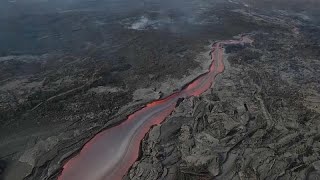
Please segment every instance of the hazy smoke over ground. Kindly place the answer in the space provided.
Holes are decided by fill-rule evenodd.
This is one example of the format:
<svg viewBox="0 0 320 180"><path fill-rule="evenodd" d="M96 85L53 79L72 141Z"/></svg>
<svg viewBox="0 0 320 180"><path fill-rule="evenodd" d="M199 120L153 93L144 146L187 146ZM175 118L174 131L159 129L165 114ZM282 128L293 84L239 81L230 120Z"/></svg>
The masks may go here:
<svg viewBox="0 0 320 180"><path fill-rule="evenodd" d="M138 9L150 8L150 6L156 5L159 9L166 10L170 10L175 9L175 10L184 14L188 14L193 13L192 10L199 7L199 4L207 5L212 4L219 2L224 2L221 0L214 0L210 1L206 0L201 0L197 1L193 0L1 0L0 5L1 15L12 15L21 12L27 13L42 12L42 13L49 12L53 12L61 10L74 9L88 8L99 9L107 9L112 12L118 11L123 13ZM242 1L248 4L254 4L260 6L272 6L282 8L293 8L308 9L318 7L320 6L320 0L232 0L232 2L237 2Z"/></svg>
<svg viewBox="0 0 320 180"><path fill-rule="evenodd" d="M84 43L98 40L96 44L108 42L108 38L116 35L112 32L120 32L119 27L141 31L150 29L163 31L173 33L185 34L187 36L195 34L201 34L200 30L208 30L221 25L220 20L227 15L223 14L218 17L214 16L210 7L215 7L221 4L226 4L226 0L2 0L0 3L0 42L5 42L0 45L0 54L9 54L13 51L18 54L44 52L54 49L76 49ZM316 10L312 11L311 8L318 7L320 1L306 0L295 0L291 1L285 0L229 0L229 5L242 4L252 8L262 8L270 12L266 7L288 10L294 8L298 8L303 13L305 13L305 9L316 14L320 12ZM222 10L223 6L215 9Z"/></svg>
<svg viewBox="0 0 320 180"><path fill-rule="evenodd" d="M108 10L112 13L113 12L119 12L123 13L132 11L138 9L143 10L143 8L150 8L150 5L155 5L156 3L158 7L164 9L170 9L175 8L180 11L188 12L190 7L188 7L192 1L188 0L184 1L180 0L174 0L170 1L166 0L165 1L153 0L1 0L0 5L1 9L3 10L7 9L7 11L1 11L2 14L11 15L21 12L28 13L43 12L41 13L50 12L57 12L60 10L69 10L73 9L73 10L85 8L99 10L103 9ZM18 7L18 11L8 11L13 9Z"/></svg>
<svg viewBox="0 0 320 180"><path fill-rule="evenodd" d="M194 25L198 25L205 24L210 22L206 20L207 16L201 16L209 4L208 0L202 0L198 1L190 0L11 0L0 2L0 42L7 42L0 45L0 54L11 54L12 50L19 54L45 52L54 49L73 49L77 49L79 45L87 41L91 42L96 40L100 43L108 42L108 36L112 37L117 36L112 32L120 32L119 25L125 28L135 30L158 29L169 31L174 33L184 31L191 32Z"/></svg>

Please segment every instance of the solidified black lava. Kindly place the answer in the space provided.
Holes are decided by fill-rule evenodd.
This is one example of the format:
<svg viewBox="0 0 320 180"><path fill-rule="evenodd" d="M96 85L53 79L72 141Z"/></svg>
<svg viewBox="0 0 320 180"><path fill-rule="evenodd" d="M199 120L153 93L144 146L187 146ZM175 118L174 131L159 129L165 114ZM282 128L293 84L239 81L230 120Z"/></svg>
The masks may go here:
<svg viewBox="0 0 320 180"><path fill-rule="evenodd" d="M213 0L194 1L190 0L107 0L89 1L85 0L29 1L16 0L0 2L0 156L5 163L0 166L3 178L13 180L55 179L66 160L98 132L121 123L127 116L140 109L147 103L166 96L204 72L208 64L209 44L233 38L240 34L249 34L255 41L249 46L226 46L225 72L217 78L213 89L200 97L179 100L174 112L162 125L153 127L141 144L141 155L125 177L130 180L183 179L317 179L320 173L320 145L319 141L320 93L319 85L320 53L320 18L319 1L309 0Z"/></svg>

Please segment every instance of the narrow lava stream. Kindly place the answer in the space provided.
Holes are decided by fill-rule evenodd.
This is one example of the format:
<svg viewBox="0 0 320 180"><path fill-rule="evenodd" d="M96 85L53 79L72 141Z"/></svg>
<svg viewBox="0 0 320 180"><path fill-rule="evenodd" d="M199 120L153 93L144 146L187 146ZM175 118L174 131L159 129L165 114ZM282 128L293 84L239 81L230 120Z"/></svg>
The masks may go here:
<svg viewBox="0 0 320 180"><path fill-rule="evenodd" d="M145 135L149 131L152 126L161 124L172 112L175 108L179 98L187 98L193 96L199 96L210 88L213 84L216 76L224 71L223 55L224 51L223 45L252 43L252 40L245 36L244 36L239 40L220 41L214 44L211 53L212 62L208 72L200 76L189 84L183 89L163 99L152 102L148 104L140 110L130 115L127 119L117 126L105 130L98 134L87 143L80 152L80 153L71 159L64 165L62 173L58 178L60 180L119 180L123 178L134 162L138 159L140 144Z"/></svg>

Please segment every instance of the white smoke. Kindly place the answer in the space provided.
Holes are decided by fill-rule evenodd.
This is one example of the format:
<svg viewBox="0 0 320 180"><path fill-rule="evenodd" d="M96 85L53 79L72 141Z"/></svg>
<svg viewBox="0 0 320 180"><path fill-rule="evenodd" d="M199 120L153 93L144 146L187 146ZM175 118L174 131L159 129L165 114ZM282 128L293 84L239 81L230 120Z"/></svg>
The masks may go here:
<svg viewBox="0 0 320 180"><path fill-rule="evenodd" d="M130 29L141 30L142 30L149 26L150 25L150 21L147 17L143 16L131 25Z"/></svg>

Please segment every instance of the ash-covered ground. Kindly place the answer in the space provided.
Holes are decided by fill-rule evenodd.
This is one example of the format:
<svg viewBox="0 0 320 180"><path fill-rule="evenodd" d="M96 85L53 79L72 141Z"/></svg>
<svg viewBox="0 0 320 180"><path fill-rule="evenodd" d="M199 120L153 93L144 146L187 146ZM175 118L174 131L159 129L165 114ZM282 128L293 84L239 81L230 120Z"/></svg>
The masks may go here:
<svg viewBox="0 0 320 180"><path fill-rule="evenodd" d="M141 144L141 154L124 179L313 179L320 178L320 35L320 4L316 1L266 1L233 0L225 1L158 0L54 1L18 1L2 2L0 11L0 179L56 179L64 163L98 132L106 128L110 128L125 119L127 115L139 109L148 102L169 95L206 71L210 64L210 46L214 41L231 39L240 34L248 34L255 42L250 46L225 46L225 70L217 79L214 87L202 96L183 100L162 125L154 127Z"/></svg>

